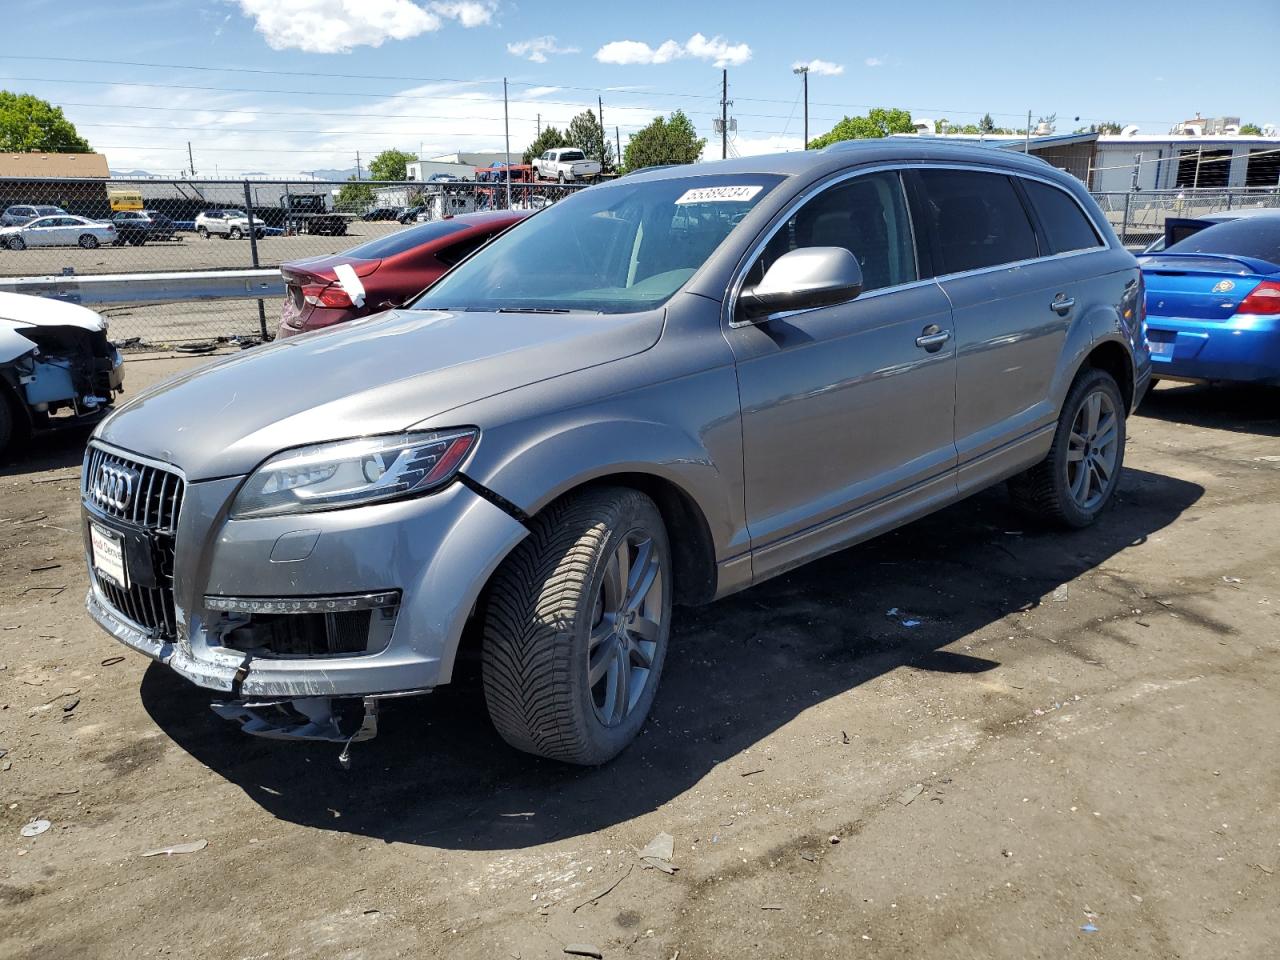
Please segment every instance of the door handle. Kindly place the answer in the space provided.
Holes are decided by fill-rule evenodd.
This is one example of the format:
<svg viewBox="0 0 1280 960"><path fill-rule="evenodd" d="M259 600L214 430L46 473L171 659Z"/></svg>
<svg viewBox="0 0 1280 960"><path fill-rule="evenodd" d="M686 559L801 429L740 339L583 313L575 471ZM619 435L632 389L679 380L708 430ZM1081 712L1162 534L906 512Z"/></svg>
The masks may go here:
<svg viewBox="0 0 1280 960"><path fill-rule="evenodd" d="M915 344L929 352L937 352L950 338L952 332L940 330L936 325L930 325L915 340Z"/></svg>
<svg viewBox="0 0 1280 960"><path fill-rule="evenodd" d="M1065 316L1075 304L1075 299L1064 295L1058 295L1050 304L1052 310L1053 310L1061 316Z"/></svg>

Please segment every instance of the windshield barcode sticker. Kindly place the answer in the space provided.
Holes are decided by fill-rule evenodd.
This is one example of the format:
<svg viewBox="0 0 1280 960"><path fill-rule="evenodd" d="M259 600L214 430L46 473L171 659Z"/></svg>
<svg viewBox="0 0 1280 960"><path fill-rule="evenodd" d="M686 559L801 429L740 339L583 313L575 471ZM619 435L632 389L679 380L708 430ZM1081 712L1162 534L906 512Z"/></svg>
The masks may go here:
<svg viewBox="0 0 1280 960"><path fill-rule="evenodd" d="M674 202L679 205L708 202L743 202L748 201L755 197L763 188L758 185L727 185L716 187L695 188L687 191Z"/></svg>

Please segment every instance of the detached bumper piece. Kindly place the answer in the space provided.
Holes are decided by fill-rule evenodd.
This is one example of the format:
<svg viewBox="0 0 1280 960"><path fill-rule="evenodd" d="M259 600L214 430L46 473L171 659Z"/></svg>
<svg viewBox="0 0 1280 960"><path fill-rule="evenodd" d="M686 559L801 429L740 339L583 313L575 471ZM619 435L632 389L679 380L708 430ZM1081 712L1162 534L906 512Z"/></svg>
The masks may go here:
<svg viewBox="0 0 1280 960"><path fill-rule="evenodd" d="M206 608L224 614L224 623L214 628L221 636L220 643L225 647L260 657L278 658L347 656L377 653L388 646L399 609L400 595L397 590L354 596L268 599L209 596L204 600Z"/></svg>
<svg viewBox="0 0 1280 960"><path fill-rule="evenodd" d="M373 698L354 699L304 698L291 700L214 702L211 706L212 711L222 718L240 723L244 733L271 739L329 742L347 744L372 739L377 733L377 700Z"/></svg>

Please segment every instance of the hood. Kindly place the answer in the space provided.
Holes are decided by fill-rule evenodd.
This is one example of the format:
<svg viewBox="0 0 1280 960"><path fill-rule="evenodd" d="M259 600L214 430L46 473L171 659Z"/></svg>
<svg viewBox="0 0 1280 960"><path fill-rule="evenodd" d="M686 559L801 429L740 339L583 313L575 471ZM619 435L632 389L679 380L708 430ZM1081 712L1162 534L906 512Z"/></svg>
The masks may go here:
<svg viewBox="0 0 1280 960"><path fill-rule="evenodd" d="M7 320L26 325L43 326L73 326L93 332L101 332L104 327L102 318L98 313L79 305L59 300L23 294L0 292L0 320Z"/></svg>
<svg viewBox="0 0 1280 960"><path fill-rule="evenodd" d="M662 331L662 310L633 315L480 313L393 311L324 331L289 338L247 351L167 380L120 407L101 424L95 434L108 443L179 466L191 481L244 474L278 450L319 442L400 431L460 406L542 380L627 357L652 347Z"/></svg>

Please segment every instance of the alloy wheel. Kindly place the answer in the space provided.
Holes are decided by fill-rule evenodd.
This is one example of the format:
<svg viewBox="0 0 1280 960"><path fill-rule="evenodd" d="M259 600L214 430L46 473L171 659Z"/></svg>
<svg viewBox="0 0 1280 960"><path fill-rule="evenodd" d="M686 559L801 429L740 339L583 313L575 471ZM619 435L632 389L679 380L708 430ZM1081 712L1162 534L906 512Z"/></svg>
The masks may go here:
<svg viewBox="0 0 1280 960"><path fill-rule="evenodd" d="M663 609L664 573L660 554L651 538L634 530L625 537L608 560L595 606L588 646L586 667L593 709L600 722L607 727L617 726L629 715L639 701L649 680L661 632Z"/></svg>
<svg viewBox="0 0 1280 960"><path fill-rule="evenodd" d="M1067 488L1074 503L1083 510L1090 510L1105 498L1113 481L1118 461L1119 416L1112 399L1106 391L1098 389L1086 394L1072 422L1065 465Z"/></svg>

